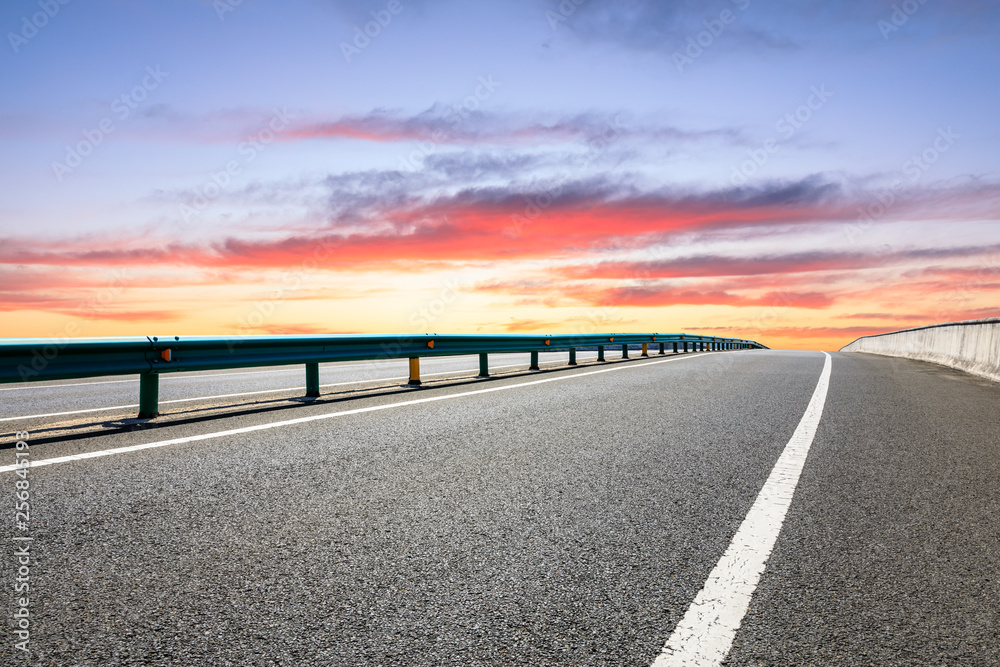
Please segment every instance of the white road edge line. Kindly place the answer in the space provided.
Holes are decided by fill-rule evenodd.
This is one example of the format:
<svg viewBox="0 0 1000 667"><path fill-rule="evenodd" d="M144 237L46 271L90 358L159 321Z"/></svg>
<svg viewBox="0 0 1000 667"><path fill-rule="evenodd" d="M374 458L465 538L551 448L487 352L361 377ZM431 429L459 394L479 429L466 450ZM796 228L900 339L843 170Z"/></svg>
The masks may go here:
<svg viewBox="0 0 1000 667"><path fill-rule="evenodd" d="M197 379L230 376L278 374L287 374L301 371L297 368L286 368L281 370L255 371L224 373L202 374L198 371L161 374L161 378L173 380L184 379ZM10 387L0 387L0 391L12 391L24 389L44 389L124 383L138 383L139 379L137 375L128 379L119 380L84 382L77 383L47 384L34 383L29 385L18 385ZM349 364L339 368L368 366L364 364Z"/></svg>
<svg viewBox="0 0 1000 667"><path fill-rule="evenodd" d="M831 373L832 357L824 351L824 366L814 392L803 416L748 513L725 552L668 640L662 652L653 663L653 667L713 667L721 664L728 654L781 529L824 409Z"/></svg>
<svg viewBox="0 0 1000 667"><path fill-rule="evenodd" d="M52 413L0 418L0 422L52 417L138 408L139 404L125 405ZM301 387L296 387L264 390L238 393L159 401L159 405L206 400L295 391L305 389ZM389 381L407 380L408 376L377 378L320 385L321 388ZM454 374L461 374L478 372L478 369L470 369L421 374L425 377ZM511 365L492 366L491 370L520 366L524 364L509 364ZM68 385L53 385L57 386L70 386Z"/></svg>
<svg viewBox="0 0 1000 667"><path fill-rule="evenodd" d="M599 374L647 367L651 365L701 358L722 352L710 352L696 355L678 357L576 373L509 385L503 385L453 394L448 394L311 416L210 433L136 445L45 459L32 459L30 468L77 461L170 446L277 428L346 416L440 401L449 400L572 379ZM16 465L0 466L0 473L14 471L20 467Z"/></svg>

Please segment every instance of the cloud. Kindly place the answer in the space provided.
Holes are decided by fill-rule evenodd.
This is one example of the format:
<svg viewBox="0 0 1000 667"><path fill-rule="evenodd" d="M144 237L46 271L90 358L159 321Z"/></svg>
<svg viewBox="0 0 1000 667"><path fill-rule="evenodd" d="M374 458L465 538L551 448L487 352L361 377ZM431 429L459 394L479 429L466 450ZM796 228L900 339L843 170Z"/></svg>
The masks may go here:
<svg viewBox="0 0 1000 667"><path fill-rule="evenodd" d="M476 291L509 294L520 298L520 303L527 305L609 307L658 307L684 305L722 305L738 307L759 307L820 309L832 305L836 300L835 295L826 292L767 288L760 285L736 284L726 281L702 281L694 283L680 283L661 281L645 281L639 285L608 285L570 282L559 279L539 280L486 281L473 285ZM783 287L782 281L774 281L775 286Z"/></svg>
<svg viewBox="0 0 1000 667"><path fill-rule="evenodd" d="M685 48L688 39L703 31L711 30L711 36L731 48L767 48L785 50L797 47L800 40L783 33L760 27L746 18L754 19L750 0L709 0L697 3L665 2L654 0L634 0L624 3L619 0L589 0L571 12L559 11L563 4L557 0L547 0L550 19L561 14L565 19L551 21L558 28L564 25L580 39L587 41L611 42L631 50L673 52ZM728 12L724 23L719 19L723 12Z"/></svg>
<svg viewBox="0 0 1000 667"><path fill-rule="evenodd" d="M462 106L437 103L419 114L406 115L398 111L376 110L366 114L345 116L331 120L315 120L294 123L278 137L283 141L318 139L351 139L375 142L427 142L438 145L461 144L530 145L605 141L631 137L676 142L720 140L743 145L744 139L737 128L697 129L683 128L651 120L632 120L622 113L581 113L573 115L555 115L547 113L505 113L470 110Z"/></svg>
<svg viewBox="0 0 1000 667"><path fill-rule="evenodd" d="M101 304L93 300L82 303L78 296L62 296L43 293L23 292L16 293L0 292L0 312L27 311L40 311L79 318L126 322L145 321L170 322L179 320L187 315L184 311L172 309L162 309L154 310L137 308L124 304Z"/></svg>
<svg viewBox="0 0 1000 667"><path fill-rule="evenodd" d="M552 330L559 330L566 325L564 322L538 320L534 319L519 319L514 321L501 324L500 327L506 331L513 332L520 332L525 331L532 332L549 329Z"/></svg>
<svg viewBox="0 0 1000 667"><path fill-rule="evenodd" d="M594 291L586 295L591 305L604 306L628 306L657 307L677 305L722 305L738 307L772 307L822 309L832 305L835 300L832 295L820 292L798 292L790 291L770 292L759 295L752 295L721 290L705 290L680 287L668 284L659 284L635 287L621 287Z"/></svg>
<svg viewBox="0 0 1000 667"><path fill-rule="evenodd" d="M916 324L906 324L906 327L924 326L939 323L943 321L953 321L992 318L1000 316L1000 306L991 307L964 309L957 309L945 312L937 311L933 317L925 313L859 313L836 316L841 319L864 319L887 320L902 323L918 323Z"/></svg>
<svg viewBox="0 0 1000 667"><path fill-rule="evenodd" d="M391 263L500 261L518 259L590 259L607 250L641 248L667 243L680 235L740 231L757 236L780 230L836 225L850 227L861 194L846 191L841 183L816 175L791 182L778 181L750 187L697 191L667 188L642 190L623 175L481 186L468 185L447 193L435 193L424 173L411 178L376 171L331 177L318 185L327 189L326 210L313 213L299 225L288 225L256 236L247 232L210 241L151 241L144 236L95 239L88 237L48 242L10 237L0 242L0 264L67 266L191 266L207 268L290 268L317 256L323 269L334 271ZM853 269L894 258L847 251L814 251L798 254L744 258L710 255L655 262L646 266L613 263L575 269L580 277L592 270L595 276L645 271L661 277ZM926 185L917 209L902 194L893 210L917 220L942 214L934 205L935 189ZM899 259L923 260L956 256L958 249L910 249ZM948 190L936 193L950 206L956 192ZM267 198L266 191L246 195ZM307 187L315 198L316 183ZM986 190L986 196L995 199L994 190Z"/></svg>
<svg viewBox="0 0 1000 667"><path fill-rule="evenodd" d="M709 38L702 38L701 45L713 58L737 53L786 52L833 41L842 50L845 44L880 44L884 41L877 25L880 20L889 21L900 2L894 0L866 3L830 2L826 0L776 0L764 3L747 0L708 0L696 3L666 2L659 0L588 0L570 12L559 10L567 4L558 0L544 0L549 17L562 17L551 22L557 30L569 30L578 40L611 43L624 49L669 54L682 51L701 33L707 33ZM1000 17L1000 7L988 0L966 0L962 2L920 4L918 11L925 19L917 30L908 30L911 39L928 40L936 37L987 33ZM724 11L729 13L727 22L719 21Z"/></svg>
<svg viewBox="0 0 1000 667"><path fill-rule="evenodd" d="M884 267L890 265L932 259L965 259L1000 252L1000 244L981 246L963 246L948 248L913 248L895 251L891 250L872 252L820 250L782 254L740 257L715 255L697 255L661 260L630 262L603 262L589 265L565 267L561 272L565 276L578 279L616 279L637 277L654 278L710 277L727 276L747 276L853 270ZM937 269L916 269L907 276L944 274L950 278L984 276L990 273L984 269ZM994 268L993 277L1000 278L1000 268Z"/></svg>
<svg viewBox="0 0 1000 667"><path fill-rule="evenodd" d="M277 323L275 324L265 324L255 329L265 334L272 335L316 335L339 334L345 334L360 333L355 331L336 331L326 327L303 323Z"/></svg>
<svg viewBox="0 0 1000 667"><path fill-rule="evenodd" d="M853 314L839 315L838 318L845 319L889 319L897 321L921 321L925 319L925 316L917 314L876 313L855 313Z"/></svg>

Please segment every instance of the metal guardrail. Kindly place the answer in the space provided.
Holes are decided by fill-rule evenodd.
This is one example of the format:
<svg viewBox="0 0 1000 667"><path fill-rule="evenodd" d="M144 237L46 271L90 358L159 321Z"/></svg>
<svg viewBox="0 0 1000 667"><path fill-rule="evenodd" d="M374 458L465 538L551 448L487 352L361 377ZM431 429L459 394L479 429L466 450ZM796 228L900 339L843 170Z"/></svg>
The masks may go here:
<svg viewBox="0 0 1000 667"><path fill-rule="evenodd" d="M480 377L489 377L488 355L493 353L529 352L531 370L538 370L538 353L542 351L569 350L569 365L576 365L576 349L597 347L599 361L604 361L605 347L621 346L623 358L627 358L630 345L642 344L642 356L648 356L648 345L658 343L660 355L670 346L675 353L711 350L767 349L762 344L750 340L686 334L627 333L622 334L554 335L427 334L216 337L193 336L57 339L0 339L0 383L26 382L137 374L140 378L139 419L158 416L158 377L164 373L301 364L306 366L306 397L318 397L320 390L318 363L342 361L405 358L410 360L410 384L420 385L419 358L432 356L480 355Z"/></svg>

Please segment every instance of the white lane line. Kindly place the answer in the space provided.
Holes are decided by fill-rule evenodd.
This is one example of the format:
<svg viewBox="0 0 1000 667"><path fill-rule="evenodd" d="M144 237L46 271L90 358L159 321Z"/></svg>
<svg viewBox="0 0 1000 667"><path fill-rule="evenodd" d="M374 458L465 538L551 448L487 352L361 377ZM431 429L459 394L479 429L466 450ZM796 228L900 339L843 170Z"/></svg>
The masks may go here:
<svg viewBox="0 0 1000 667"><path fill-rule="evenodd" d="M53 384L40 384L36 383L28 384L18 384L14 386L6 387L0 387L0 391L12 391L26 389L47 389L67 387L85 386L109 384L134 382L132 383L138 383L138 377L133 379L106 381L85 382L81 383Z"/></svg>
<svg viewBox="0 0 1000 667"><path fill-rule="evenodd" d="M12 417L0 418L0 422L81 414L138 408L139 404L124 405L42 414ZM301 387L295 387L265 390L181 399L163 400L159 401L160 405L246 396L274 393L297 391L305 388ZM390 381L408 380L408 376L377 378L319 385L322 388ZM478 369L471 369L422 374L422 377L478 372ZM491 370L520 366L525 364L508 364L510 365L490 366Z"/></svg>
<svg viewBox="0 0 1000 667"><path fill-rule="evenodd" d="M33 419L89 413L131 409L139 407L139 404L127 405L105 407L92 409L87 409L72 411L13 417L0 418L0 422Z"/></svg>
<svg viewBox="0 0 1000 667"><path fill-rule="evenodd" d="M653 365L698 358L720 353L716 352L682 357L676 357L637 364L624 365L519 383L492 387L453 394L448 394L311 416L210 433L178 438L156 442L45 459L33 459L30 464L32 468L76 461L200 441L253 432L267 430L339 417L415 405L455 399L579 378L593 375L647 367ZM0 466L0 473L19 469L17 465Z"/></svg>
<svg viewBox="0 0 1000 667"><path fill-rule="evenodd" d="M263 371L234 372L230 373L201 374L191 373L161 374L161 378L173 380L209 378L231 376L252 375L285 374L302 371L296 367L279 370ZM123 383L138 383L138 377L120 380L57 384L20 384L10 387L0 387L0 391L11 391L21 389L45 389ZM347 368L368 366L368 364L351 364L338 366L337 368Z"/></svg>
<svg viewBox="0 0 1000 667"><path fill-rule="evenodd" d="M823 369L811 399L802 418L747 515L724 554L667 642L662 652L653 663L653 667L712 667L721 664L728 654L782 526L822 415L828 390L832 363L831 356L824 351L825 360Z"/></svg>

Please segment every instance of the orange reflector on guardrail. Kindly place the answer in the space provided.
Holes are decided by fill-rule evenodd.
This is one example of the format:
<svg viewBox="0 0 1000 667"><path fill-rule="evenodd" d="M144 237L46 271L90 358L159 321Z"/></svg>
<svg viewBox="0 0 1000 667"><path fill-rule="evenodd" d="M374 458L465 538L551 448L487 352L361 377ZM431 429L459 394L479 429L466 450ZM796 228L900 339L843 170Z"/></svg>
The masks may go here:
<svg viewBox="0 0 1000 667"><path fill-rule="evenodd" d="M434 349L434 342L433 340L429 340L427 344L428 348Z"/></svg>
<svg viewBox="0 0 1000 667"><path fill-rule="evenodd" d="M164 361L169 362L172 360L172 353L170 348L161 351L160 356Z"/></svg>

